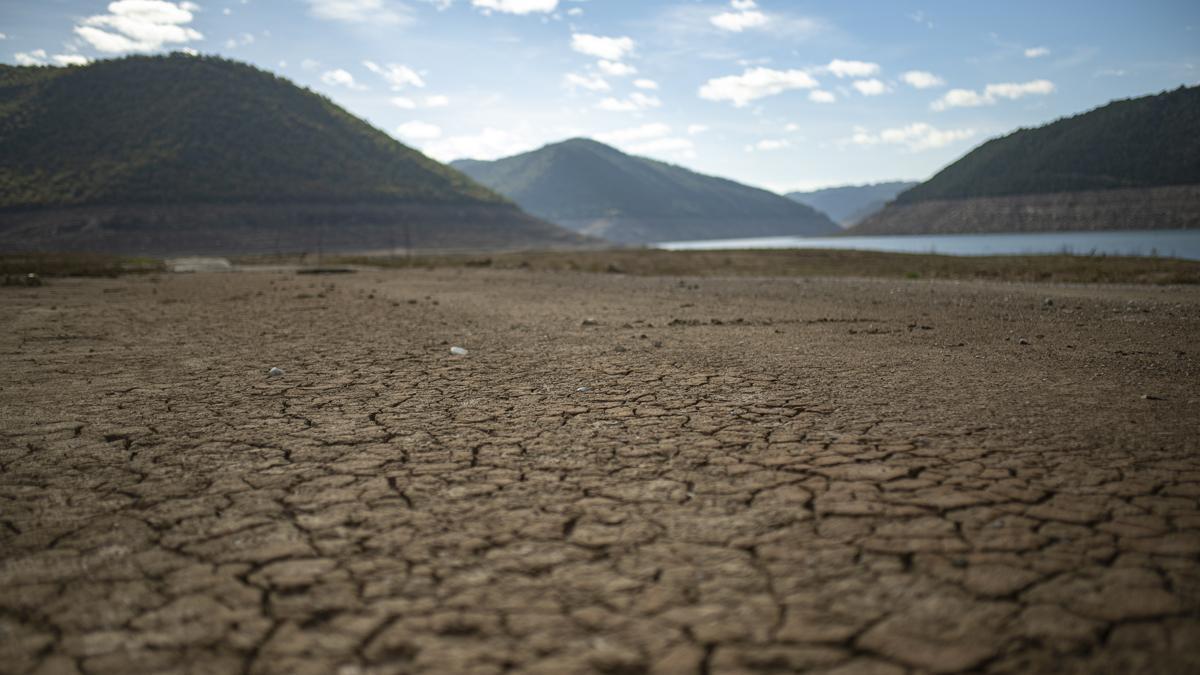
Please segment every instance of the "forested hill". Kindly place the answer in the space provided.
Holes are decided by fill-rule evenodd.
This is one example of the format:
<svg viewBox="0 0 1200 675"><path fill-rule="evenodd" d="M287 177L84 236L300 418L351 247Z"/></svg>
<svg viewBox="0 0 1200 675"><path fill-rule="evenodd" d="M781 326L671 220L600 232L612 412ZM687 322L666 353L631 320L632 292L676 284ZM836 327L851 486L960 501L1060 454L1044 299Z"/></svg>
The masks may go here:
<svg viewBox="0 0 1200 675"><path fill-rule="evenodd" d="M1200 184L1200 87L1184 87L1160 94L1112 102L1102 107L1037 128L1023 129L986 142L927 181L897 196L895 204L902 205L941 200Z"/></svg>
<svg viewBox="0 0 1200 675"><path fill-rule="evenodd" d="M96 251L155 255L268 253L396 248L481 249L583 245L594 242L522 212L515 204L458 172L402 144L319 95L254 67L220 58L177 55L122 58L69 68L0 66L0 251Z"/></svg>
<svg viewBox="0 0 1200 675"><path fill-rule="evenodd" d="M840 230L825 214L771 192L642 157L633 156L590 139L576 138L552 144L531 152L488 162L468 160L455 162L451 165L515 201L530 213L581 232L629 243L754 236L827 234Z"/></svg>
<svg viewBox="0 0 1200 675"><path fill-rule="evenodd" d="M319 95L252 66L218 58L177 54L157 57L138 56L68 68L0 66L0 208L217 203L341 203L504 204L506 200L455 171L402 144Z"/></svg>

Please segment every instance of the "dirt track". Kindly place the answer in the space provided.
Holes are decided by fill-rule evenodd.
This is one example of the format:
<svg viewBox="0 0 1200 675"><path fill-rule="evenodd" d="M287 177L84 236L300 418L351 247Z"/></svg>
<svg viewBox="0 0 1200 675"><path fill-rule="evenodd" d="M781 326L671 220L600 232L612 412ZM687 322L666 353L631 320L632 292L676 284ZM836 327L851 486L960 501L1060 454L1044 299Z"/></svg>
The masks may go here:
<svg viewBox="0 0 1200 675"><path fill-rule="evenodd" d="M336 673L722 673L796 671L866 675L920 671L1200 673L1200 289L1013 285L911 281L700 279L450 270L307 277L267 272L58 282L40 289L0 289L0 671ZM449 356L451 344L472 350L466 358Z"/></svg>

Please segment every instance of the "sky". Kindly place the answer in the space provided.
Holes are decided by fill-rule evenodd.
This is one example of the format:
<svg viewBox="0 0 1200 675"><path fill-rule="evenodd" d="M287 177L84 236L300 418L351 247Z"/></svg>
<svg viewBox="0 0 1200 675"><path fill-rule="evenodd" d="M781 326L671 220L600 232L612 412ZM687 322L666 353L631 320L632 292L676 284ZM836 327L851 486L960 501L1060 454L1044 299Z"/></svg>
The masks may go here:
<svg viewBox="0 0 1200 675"><path fill-rule="evenodd" d="M494 159L584 135L634 153L780 192L899 179L923 180L989 138L1088 110L1111 101L1200 83L1200 2L1087 0L808 2L792 0L364 0L0 0L0 61L17 65L67 65L137 53L194 52L249 62L320 93L400 140L443 162L458 158Z"/></svg>

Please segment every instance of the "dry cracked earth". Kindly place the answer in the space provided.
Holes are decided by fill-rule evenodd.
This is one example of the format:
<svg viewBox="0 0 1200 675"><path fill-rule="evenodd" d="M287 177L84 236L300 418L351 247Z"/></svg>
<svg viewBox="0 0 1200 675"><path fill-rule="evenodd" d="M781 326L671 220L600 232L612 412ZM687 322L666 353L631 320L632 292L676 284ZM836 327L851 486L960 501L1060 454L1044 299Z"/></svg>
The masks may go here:
<svg viewBox="0 0 1200 675"><path fill-rule="evenodd" d="M660 278L474 270L412 271L316 277L269 271L56 282L0 292L0 671L18 673L806 673L848 675L920 673L1195 673L1200 664L1200 289L855 280Z"/></svg>

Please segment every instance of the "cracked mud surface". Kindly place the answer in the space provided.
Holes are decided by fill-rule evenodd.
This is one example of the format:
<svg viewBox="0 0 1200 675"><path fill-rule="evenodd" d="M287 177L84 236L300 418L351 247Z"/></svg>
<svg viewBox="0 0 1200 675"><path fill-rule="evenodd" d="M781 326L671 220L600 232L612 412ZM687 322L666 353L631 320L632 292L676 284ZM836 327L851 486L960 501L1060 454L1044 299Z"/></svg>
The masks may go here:
<svg viewBox="0 0 1200 675"><path fill-rule="evenodd" d="M452 270L366 273L316 278L278 272L70 281L0 294L0 671L50 673L746 673L807 671L843 675L942 673L1199 672L1200 660L1200 290L841 280L731 280Z"/></svg>

